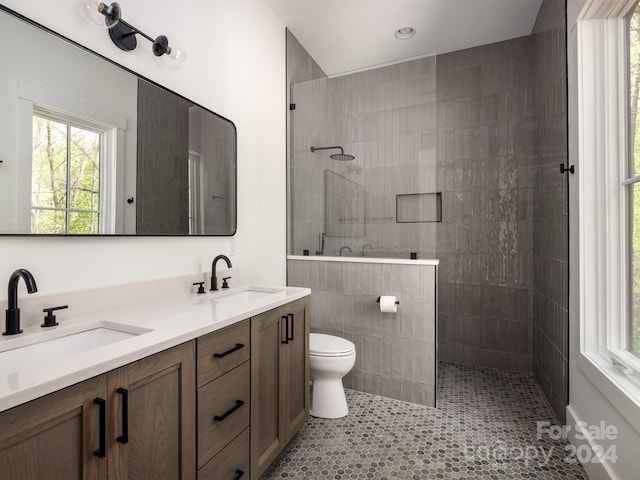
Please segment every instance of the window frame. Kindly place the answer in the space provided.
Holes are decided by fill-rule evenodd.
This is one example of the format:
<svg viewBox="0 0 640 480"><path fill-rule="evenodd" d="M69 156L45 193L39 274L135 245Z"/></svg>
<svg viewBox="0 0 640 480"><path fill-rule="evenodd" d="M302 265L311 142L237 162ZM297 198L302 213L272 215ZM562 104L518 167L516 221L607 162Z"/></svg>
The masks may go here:
<svg viewBox="0 0 640 480"><path fill-rule="evenodd" d="M609 399L640 432L640 383L638 379L640 362L625 346L630 308L628 287L630 279L629 254L629 189L625 182L628 178L629 158L628 130L629 126L628 77L628 16L638 0L593 0L586 5L578 19L577 26L579 154L578 176L579 218L579 259L580 333L578 367L601 392L606 392Z"/></svg>

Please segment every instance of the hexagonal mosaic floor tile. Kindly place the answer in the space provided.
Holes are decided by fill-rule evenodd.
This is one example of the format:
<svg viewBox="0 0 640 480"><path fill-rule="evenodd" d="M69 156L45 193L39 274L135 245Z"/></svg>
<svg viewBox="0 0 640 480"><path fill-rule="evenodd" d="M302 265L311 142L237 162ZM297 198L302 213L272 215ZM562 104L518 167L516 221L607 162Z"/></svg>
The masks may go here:
<svg viewBox="0 0 640 480"><path fill-rule="evenodd" d="M559 423L532 374L506 371L441 362L439 370L438 409L427 407L351 390L346 391L350 412L347 417L335 420L311 418L285 451L263 478L267 480L280 479L346 480L355 479L395 480L468 479L562 479L587 480L586 474L580 465L572 462L571 448L564 439L555 440L538 432L538 422L546 422L552 426Z"/></svg>

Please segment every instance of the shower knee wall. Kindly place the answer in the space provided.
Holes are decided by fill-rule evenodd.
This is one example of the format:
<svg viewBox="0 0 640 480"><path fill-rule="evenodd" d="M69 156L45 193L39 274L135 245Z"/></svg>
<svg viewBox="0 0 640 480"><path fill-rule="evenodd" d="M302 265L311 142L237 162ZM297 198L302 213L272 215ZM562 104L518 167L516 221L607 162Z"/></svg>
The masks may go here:
<svg viewBox="0 0 640 480"><path fill-rule="evenodd" d="M306 286L311 289L311 331L344 337L356 345L356 362L353 369L343 379L345 387L401 400L436 407L437 356L436 349L437 311L436 293L438 268L436 261L412 262L403 259L391 264L373 258L370 263L350 260L347 256L339 261L326 261L319 257L288 257L288 284ZM400 302L397 313L381 313L377 299L382 294L396 296Z"/></svg>

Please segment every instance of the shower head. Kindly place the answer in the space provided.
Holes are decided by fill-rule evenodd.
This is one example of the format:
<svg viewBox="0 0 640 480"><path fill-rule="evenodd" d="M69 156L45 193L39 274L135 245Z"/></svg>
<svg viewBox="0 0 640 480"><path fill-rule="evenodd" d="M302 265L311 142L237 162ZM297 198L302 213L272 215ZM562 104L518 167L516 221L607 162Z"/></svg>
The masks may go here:
<svg viewBox="0 0 640 480"><path fill-rule="evenodd" d="M330 155L330 159L341 161L350 161L355 159L355 156L348 154L344 154L344 149L340 146L319 147L315 147L311 146L310 149L312 153L318 150L337 149L341 150L339 154L334 154Z"/></svg>

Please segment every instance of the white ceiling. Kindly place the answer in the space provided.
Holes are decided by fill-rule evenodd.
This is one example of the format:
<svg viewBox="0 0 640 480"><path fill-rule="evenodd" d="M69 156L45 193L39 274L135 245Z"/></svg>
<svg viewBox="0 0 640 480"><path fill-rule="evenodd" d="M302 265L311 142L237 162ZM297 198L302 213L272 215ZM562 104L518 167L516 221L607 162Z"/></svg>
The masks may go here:
<svg viewBox="0 0 640 480"><path fill-rule="evenodd" d="M532 31L542 0L263 0L290 30L329 77L435 53L440 54L526 35ZM415 37L407 40L397 40L393 34L397 29L410 26L416 29Z"/></svg>

